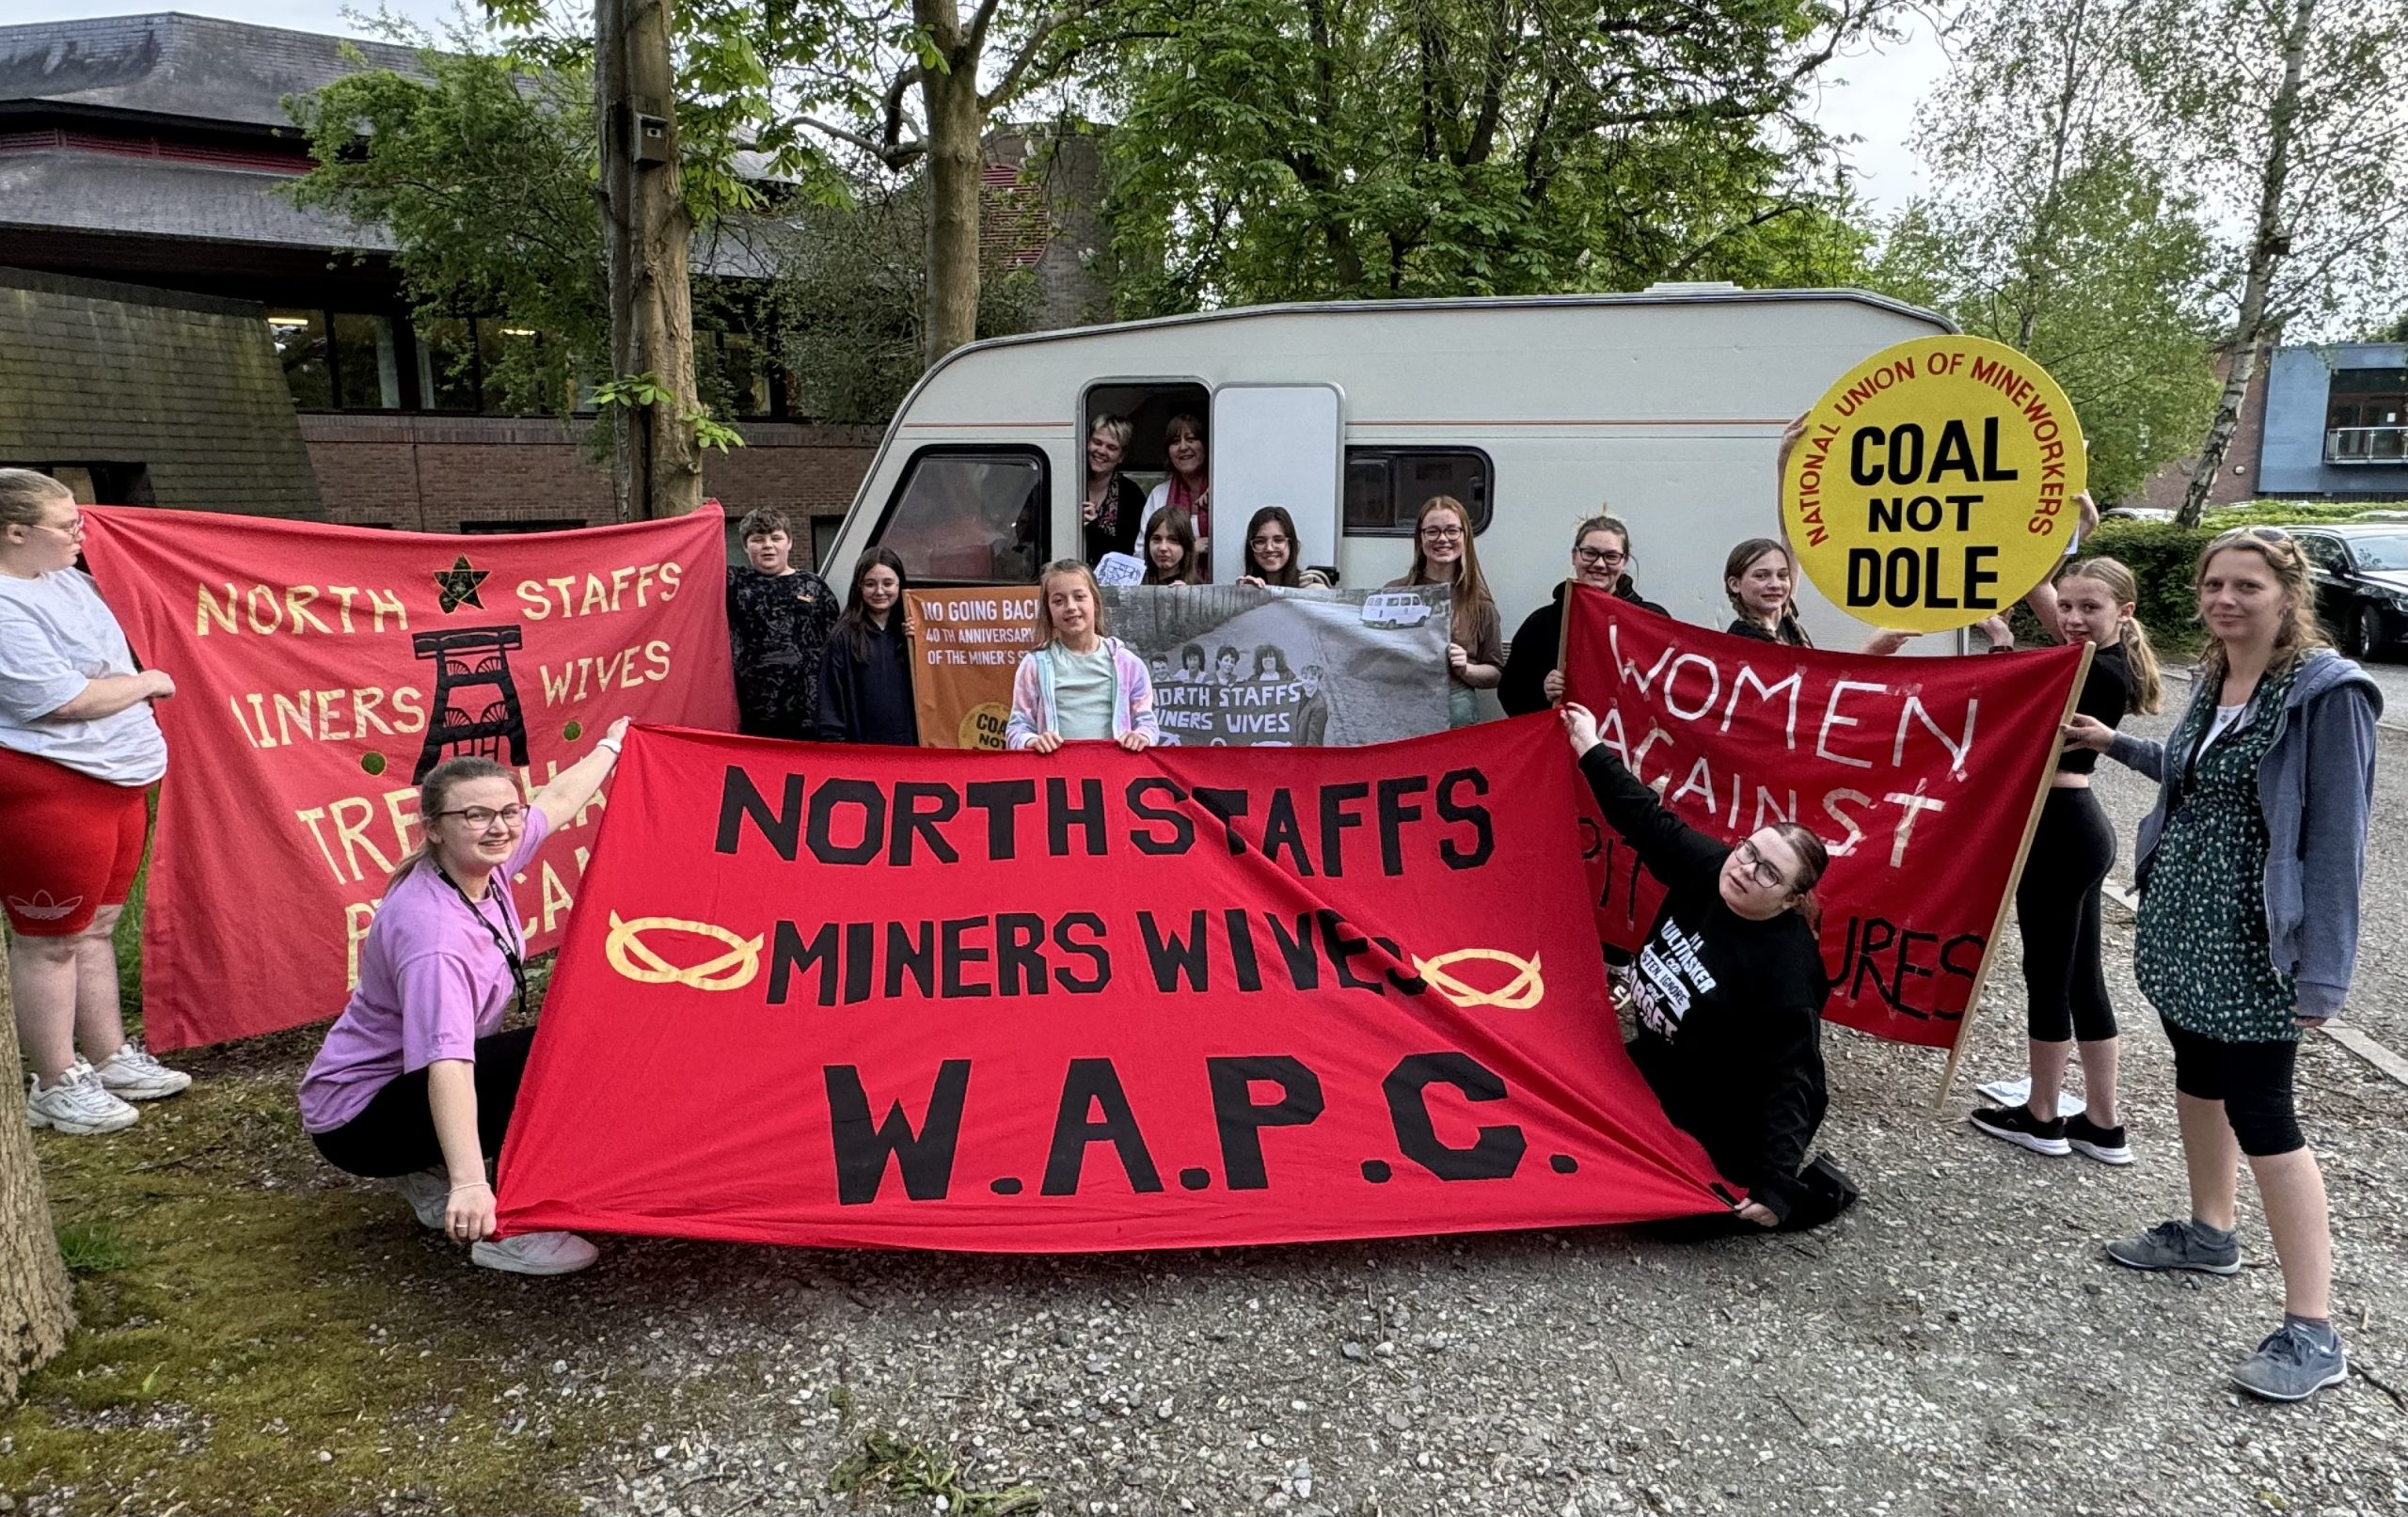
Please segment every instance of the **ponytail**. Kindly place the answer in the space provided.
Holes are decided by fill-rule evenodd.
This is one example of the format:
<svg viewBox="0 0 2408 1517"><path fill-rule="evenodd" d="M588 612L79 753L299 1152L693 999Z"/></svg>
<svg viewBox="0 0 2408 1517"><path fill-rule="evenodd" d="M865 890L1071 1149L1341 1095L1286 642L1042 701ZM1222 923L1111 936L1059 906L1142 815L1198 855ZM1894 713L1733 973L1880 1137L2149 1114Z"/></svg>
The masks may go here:
<svg viewBox="0 0 2408 1517"><path fill-rule="evenodd" d="M1793 888L1791 906L1817 937L1821 934L1823 911L1815 888L1829 866L1830 851L1818 835L1801 824L1794 822L1774 823L1774 830L1789 844L1799 859L1799 876Z"/></svg>
<svg viewBox="0 0 2408 1517"><path fill-rule="evenodd" d="M2162 670L2145 625L2134 616L2123 618L2119 644L2126 656L2131 676L2131 711L2138 714L2156 714L2162 707L2163 689ZM2131 570L2118 560L2102 555L2078 561L2056 576L2056 582L2077 577L2092 579L2105 589L2116 606L2135 605L2138 599L2137 579Z"/></svg>

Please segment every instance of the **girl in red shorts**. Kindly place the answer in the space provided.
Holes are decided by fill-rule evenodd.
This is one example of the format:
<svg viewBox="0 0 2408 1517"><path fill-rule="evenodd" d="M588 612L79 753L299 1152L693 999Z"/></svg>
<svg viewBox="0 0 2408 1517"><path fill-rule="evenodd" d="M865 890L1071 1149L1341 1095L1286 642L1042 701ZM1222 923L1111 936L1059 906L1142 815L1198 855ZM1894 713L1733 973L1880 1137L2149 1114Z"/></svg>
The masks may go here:
<svg viewBox="0 0 2408 1517"><path fill-rule="evenodd" d="M166 673L137 670L122 632L89 577L76 569L83 522L71 492L48 476L24 469L0 469L0 903L11 932L8 965L20 1045L32 1068L27 1110L33 1125L80 1135L130 1127L139 1114L128 1102L174 1095L191 1082L124 1035L111 934L142 858L147 830L146 789L164 775L167 751L149 703L175 693Z"/></svg>

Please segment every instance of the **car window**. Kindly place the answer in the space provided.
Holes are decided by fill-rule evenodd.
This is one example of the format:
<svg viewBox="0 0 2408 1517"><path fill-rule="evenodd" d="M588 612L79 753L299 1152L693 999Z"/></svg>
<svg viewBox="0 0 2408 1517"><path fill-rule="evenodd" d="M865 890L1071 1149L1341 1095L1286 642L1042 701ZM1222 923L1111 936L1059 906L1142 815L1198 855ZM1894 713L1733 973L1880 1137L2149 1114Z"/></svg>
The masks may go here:
<svg viewBox="0 0 2408 1517"><path fill-rule="evenodd" d="M1046 551L1047 469L1044 455L1033 449L927 448L916 455L891 502L874 542L899 554L911 582L1024 583L1032 581Z"/></svg>
<svg viewBox="0 0 2408 1517"><path fill-rule="evenodd" d="M2360 569L2374 572L2390 572L2408 571L2408 536L2385 536L2353 537L2348 545Z"/></svg>
<svg viewBox="0 0 2408 1517"><path fill-rule="evenodd" d="M2314 567L2335 575L2348 573L2348 558L2337 540L2322 535L2303 533L2296 536L2303 552Z"/></svg>

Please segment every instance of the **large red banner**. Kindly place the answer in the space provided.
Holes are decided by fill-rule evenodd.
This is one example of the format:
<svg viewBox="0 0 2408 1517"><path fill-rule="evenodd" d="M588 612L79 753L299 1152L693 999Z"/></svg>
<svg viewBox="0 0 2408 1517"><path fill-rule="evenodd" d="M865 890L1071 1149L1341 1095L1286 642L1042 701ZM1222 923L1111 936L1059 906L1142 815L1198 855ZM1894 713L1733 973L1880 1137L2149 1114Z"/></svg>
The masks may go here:
<svg viewBox="0 0 2408 1517"><path fill-rule="evenodd" d="M639 729L559 962L501 1165L501 1216L508 1230L562 1227L817 1245L1042 1251L1177 1247L1619 1222L1720 1210L1710 1162L1671 1125L1624 1052L1606 989L1573 821L1580 782L1556 722L1538 718L1372 748L1238 751L1071 744L1052 756L776 745L715 735Z"/></svg>
<svg viewBox="0 0 2408 1517"><path fill-rule="evenodd" d="M1955 1044L2019 861L2084 653L2079 646L1973 657L1879 657L1794 648L1712 632L1656 616L1597 591L1574 587L1564 638L1567 695L1597 714L1605 741L1687 822L1719 837L1735 840L1777 820L1802 822L1826 842L1832 862L1819 889L1830 1020L1902 1042L1946 1048ZM1636 951L1652 924L1663 892L1585 798L1580 830L1595 892L1598 932L1608 944Z"/></svg>
<svg viewBox="0 0 2408 1517"><path fill-rule="evenodd" d="M276 1031L337 1015L356 978L357 953L391 870L420 844L416 782L442 758L474 751L511 766L531 789L582 755L613 717L732 728L735 712L724 610L722 523L716 507L678 520L555 533L451 537L190 513L87 507L87 560L141 660L174 678L179 693L157 707L171 753L150 867L143 928L145 1030L154 1047L171 1049ZM554 947L593 841L599 801L554 835L514 886L534 951Z"/></svg>

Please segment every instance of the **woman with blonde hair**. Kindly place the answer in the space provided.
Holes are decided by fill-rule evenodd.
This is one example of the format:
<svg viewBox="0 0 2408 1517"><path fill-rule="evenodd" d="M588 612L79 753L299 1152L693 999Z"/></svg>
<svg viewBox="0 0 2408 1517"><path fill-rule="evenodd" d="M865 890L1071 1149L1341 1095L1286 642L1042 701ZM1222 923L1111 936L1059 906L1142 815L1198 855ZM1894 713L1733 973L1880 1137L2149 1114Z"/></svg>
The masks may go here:
<svg viewBox="0 0 2408 1517"><path fill-rule="evenodd" d="M1145 492L1120 471L1134 427L1129 419L1113 414L1096 417L1086 442L1086 481L1081 506L1085 558L1092 565L1109 553L1133 554L1144 509Z"/></svg>
<svg viewBox="0 0 2408 1517"><path fill-rule="evenodd" d="M1418 515L1412 567L1407 575L1387 584L1390 589L1443 584L1450 589L1450 640L1448 646L1450 726L1461 727L1477 721L1476 691L1497 687L1502 677L1503 654L1499 613L1480 569L1468 512L1460 500L1442 495L1428 499Z"/></svg>
<svg viewBox="0 0 2408 1517"><path fill-rule="evenodd" d="M1108 637L1100 589L1086 563L1067 558L1049 564L1040 578L1037 629L1038 646L1022 656L1015 675L1012 710L1006 727L1007 747L1052 754L1066 741L1111 739L1133 753L1161 741L1151 679L1145 659L1118 640Z"/></svg>
<svg viewBox="0 0 2408 1517"><path fill-rule="evenodd" d="M2246 528L2219 535L2203 550L2194 582L2200 617L2210 635L2188 704L2165 744L2114 731L2095 716L2073 716L2064 735L2160 781L2158 804L2139 827L2134 874L2142 891L2134 970L2170 1037L2192 1213L2106 1246L2109 1258L2131 1269L2238 1273L2237 1168L2246 1155L2284 1276L2285 1320L2230 1377L2239 1389L2267 1400L2301 1400L2347 1378L2346 1353L2331 1321L2332 1241L2324 1182L2296 1120L2293 1085L2299 1036L2340 1012L2354 966L2381 692L2360 668L2323 645L2306 558L2278 528Z"/></svg>
<svg viewBox="0 0 2408 1517"><path fill-rule="evenodd" d="M2097 751L2070 744L2063 750L2031 842L2016 901L2027 992L2030 1085L2026 1102L2015 1108L1978 1108L1968 1119L1979 1130L2045 1156L2060 1157L2076 1151L2108 1165L2128 1165L2132 1158L2116 1101L2119 1037L2100 957L2101 890L2115 853L2115 831L2090 789ZM2075 710L2113 730L2128 712L2155 713L2161 705L2162 680L2147 632L2135 615L2138 587L2129 567L2103 556L2076 562L2060 573L2048 601L2057 614L2057 631L2068 643L2088 642L2095 650ZM2084 1083L2084 1108L2070 1115L2059 1109L2067 1059L2078 1048Z"/></svg>

